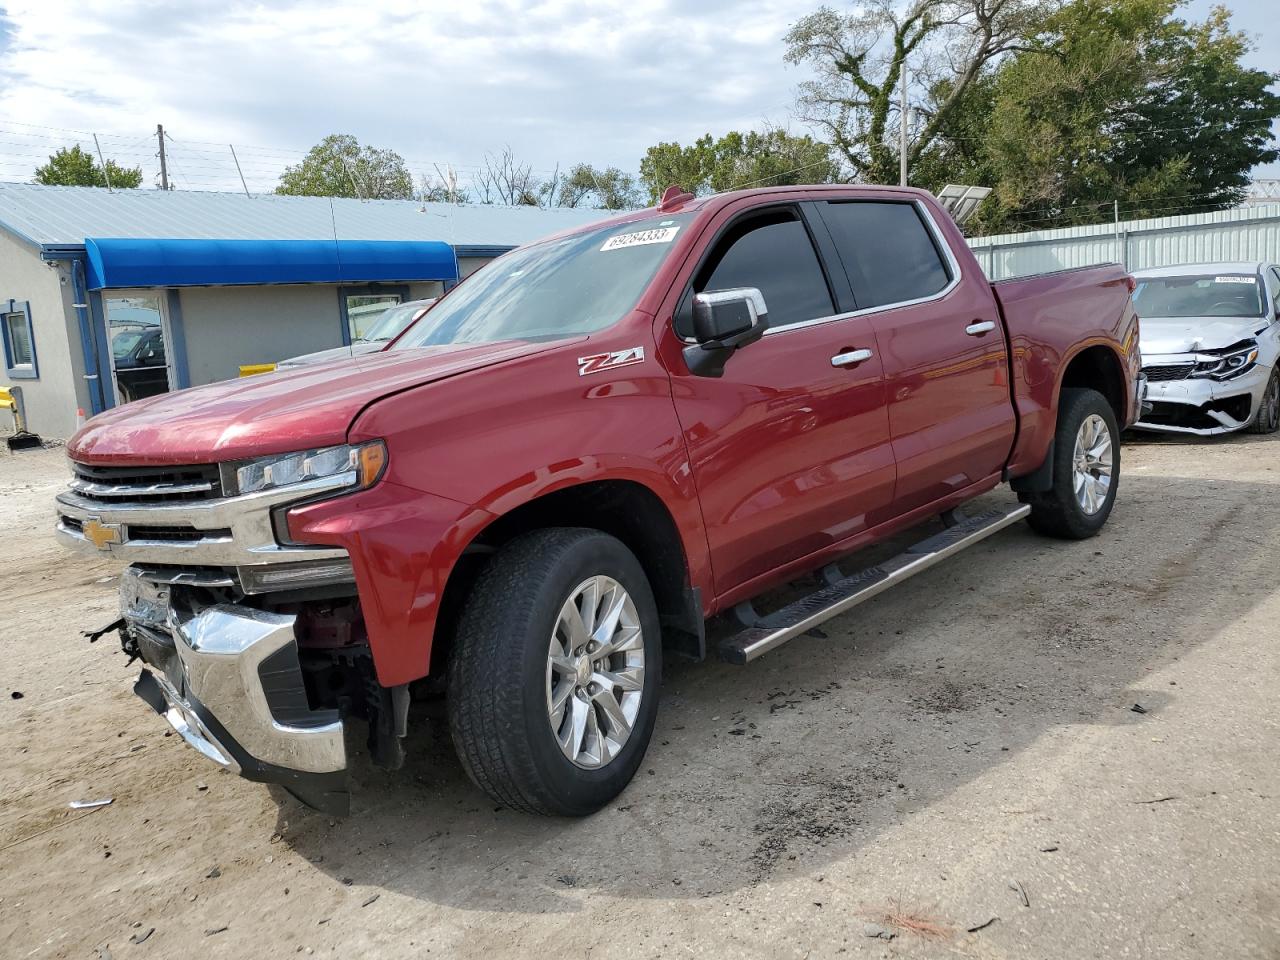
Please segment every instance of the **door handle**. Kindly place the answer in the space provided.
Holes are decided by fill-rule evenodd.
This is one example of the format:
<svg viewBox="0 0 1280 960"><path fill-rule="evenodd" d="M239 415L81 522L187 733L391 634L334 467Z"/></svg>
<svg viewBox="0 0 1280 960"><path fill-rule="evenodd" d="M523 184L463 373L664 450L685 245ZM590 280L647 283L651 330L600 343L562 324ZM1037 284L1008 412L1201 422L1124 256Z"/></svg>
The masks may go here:
<svg viewBox="0 0 1280 960"><path fill-rule="evenodd" d="M861 348L837 354L831 358L831 363L833 367L852 366L866 361L873 357L873 351L865 348Z"/></svg>
<svg viewBox="0 0 1280 960"><path fill-rule="evenodd" d="M974 336L980 336L992 331L995 329L996 325L993 321L980 321L967 326L965 331L967 335Z"/></svg>

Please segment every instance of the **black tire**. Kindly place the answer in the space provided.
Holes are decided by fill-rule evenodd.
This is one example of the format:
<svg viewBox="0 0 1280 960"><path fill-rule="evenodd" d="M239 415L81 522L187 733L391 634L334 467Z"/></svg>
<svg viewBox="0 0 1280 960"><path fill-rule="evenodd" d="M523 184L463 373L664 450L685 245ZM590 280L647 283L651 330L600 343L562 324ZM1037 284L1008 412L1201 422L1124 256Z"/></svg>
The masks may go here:
<svg viewBox="0 0 1280 960"><path fill-rule="evenodd" d="M1266 389L1260 402L1257 413L1247 429L1251 432L1257 434L1268 434L1275 433L1280 427L1280 364L1273 370Z"/></svg>
<svg viewBox="0 0 1280 960"><path fill-rule="evenodd" d="M639 562L620 540L593 529L554 528L524 534L498 551L477 579L462 610L448 673L448 717L455 748L471 780L493 799L517 810L545 815L584 816L599 809L624 790L641 763L656 721L661 663L660 626L651 588ZM581 583L602 574L622 585L633 602L642 634L644 669L640 701L627 740L608 762L591 770L574 764L562 751L548 718L548 652L562 606Z"/></svg>
<svg viewBox="0 0 1280 960"><path fill-rule="evenodd" d="M1095 390L1084 388L1067 388L1062 391L1059 406L1057 426L1053 443L1053 469L1052 486L1048 491L1021 494L1020 499L1032 507L1027 521L1033 529L1042 534L1063 539L1082 540L1096 535L1105 523L1114 505L1120 474L1120 433L1114 412L1105 397ZM1093 415L1099 416L1105 424L1111 440L1111 482L1102 503L1094 513L1088 513L1077 499L1074 487L1074 455L1077 436L1084 422Z"/></svg>

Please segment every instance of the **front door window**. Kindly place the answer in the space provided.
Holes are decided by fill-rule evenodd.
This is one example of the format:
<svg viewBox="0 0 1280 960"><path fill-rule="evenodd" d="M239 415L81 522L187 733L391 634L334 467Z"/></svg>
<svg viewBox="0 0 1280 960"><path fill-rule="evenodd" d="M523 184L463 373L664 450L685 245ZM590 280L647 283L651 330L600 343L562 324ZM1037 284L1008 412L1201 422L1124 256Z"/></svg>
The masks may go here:
<svg viewBox="0 0 1280 960"><path fill-rule="evenodd" d="M171 383L166 319L161 293L144 293L136 295L108 297L104 299L116 396L119 402L129 402L170 391Z"/></svg>

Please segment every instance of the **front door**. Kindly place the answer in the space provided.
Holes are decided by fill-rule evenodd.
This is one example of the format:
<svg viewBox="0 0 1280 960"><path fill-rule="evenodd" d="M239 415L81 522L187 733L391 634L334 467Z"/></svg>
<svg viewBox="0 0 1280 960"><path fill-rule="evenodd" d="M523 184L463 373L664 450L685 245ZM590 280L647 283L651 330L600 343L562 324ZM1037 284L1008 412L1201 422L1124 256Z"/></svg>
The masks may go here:
<svg viewBox="0 0 1280 960"><path fill-rule="evenodd" d="M752 286L763 292L770 328L761 340L735 353L720 379L673 372L673 393L703 511L717 594L722 594L768 572L856 534L886 518L893 495L895 472L890 443L881 363L871 324L866 318L839 318L829 283L799 208L788 206L751 213L726 225L686 292L675 321L677 334L688 335L685 307L694 292ZM833 359L860 350L871 353L865 361L833 363Z"/></svg>
<svg viewBox="0 0 1280 960"><path fill-rule="evenodd" d="M957 263L925 211L913 201L853 201L816 203L846 268L859 311L869 317L882 352L888 397L888 413L898 474L894 514L905 514L986 479L1003 469L1016 427L1008 383L1008 353L1001 321L985 277L961 277Z"/></svg>
<svg viewBox="0 0 1280 960"><path fill-rule="evenodd" d="M119 403L129 402L169 391L172 387L172 365L168 346L170 338L164 293L160 291L140 291L136 293L117 292L104 298L104 302L116 398Z"/></svg>

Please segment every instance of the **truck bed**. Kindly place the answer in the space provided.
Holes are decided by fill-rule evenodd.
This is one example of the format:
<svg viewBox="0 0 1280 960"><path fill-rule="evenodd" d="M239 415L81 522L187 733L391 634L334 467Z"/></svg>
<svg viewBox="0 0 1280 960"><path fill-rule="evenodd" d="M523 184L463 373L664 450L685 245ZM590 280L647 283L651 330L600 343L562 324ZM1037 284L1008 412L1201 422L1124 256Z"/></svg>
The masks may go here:
<svg viewBox="0 0 1280 960"><path fill-rule="evenodd" d="M1042 462L1055 428L1054 402L1061 377L1072 355L1092 345L1118 341L1131 346L1136 359L1137 321L1130 302L1130 275L1120 263L1107 264L1067 269L990 283L1009 338L1011 393L1018 419L1018 434L1008 466L1013 477L1036 468ZM1130 424L1138 411L1129 397L1131 409L1121 419Z"/></svg>

